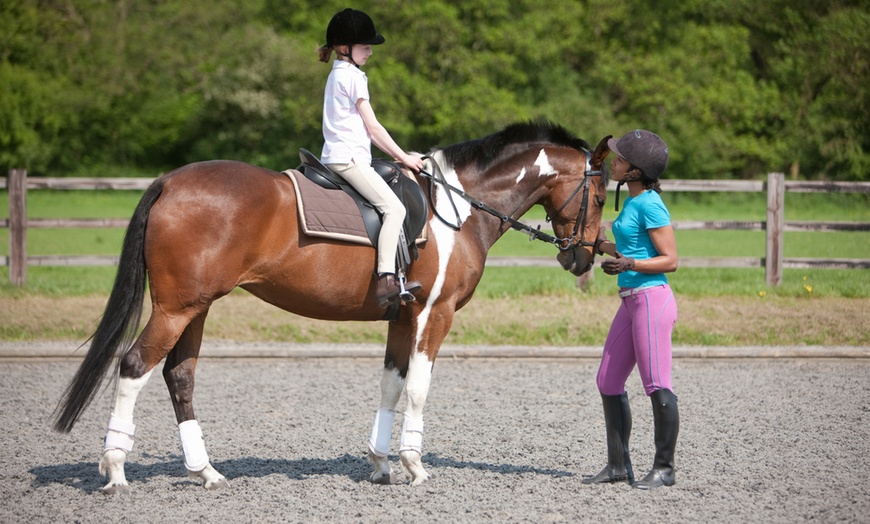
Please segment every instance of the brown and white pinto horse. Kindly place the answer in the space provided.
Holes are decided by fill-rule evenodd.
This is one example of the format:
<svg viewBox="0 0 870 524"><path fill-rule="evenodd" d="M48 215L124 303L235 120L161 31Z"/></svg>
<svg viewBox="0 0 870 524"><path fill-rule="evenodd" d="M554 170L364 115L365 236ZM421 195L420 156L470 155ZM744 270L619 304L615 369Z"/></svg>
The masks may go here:
<svg viewBox="0 0 870 524"><path fill-rule="evenodd" d="M187 472L210 489L227 485L226 479L211 466L193 408L194 375L206 318L211 304L237 287L289 312L317 319L367 321L384 320L385 312L375 299L375 251L369 246L303 236L299 228L295 193L290 179L283 174L238 162L212 161L188 165L158 178L144 194L128 226L114 286L88 352L57 407L54 428L69 433L98 390L115 355L120 356L118 382L99 468L109 479L105 493L129 491L123 465L133 444L133 414L136 398L158 364L165 359L163 374L174 406ZM438 174L437 180L418 175L418 182L430 185L429 234L407 276L423 284L415 302L403 304L389 324L380 399L369 442L369 457L374 466L372 482L390 483L389 447L395 408L403 391L407 394L399 455L415 486L429 478L421 463L424 410L433 364L455 313L469 301L482 276L488 250L532 205L542 204L552 221L560 264L576 276L592 267L593 249L606 196L606 182L602 167L608 151L604 138L595 151L560 127L549 123L522 123L486 137L430 152L424 172ZM154 311L137 338L147 277ZM504 216L481 211L481 202L488 211L503 210Z"/></svg>

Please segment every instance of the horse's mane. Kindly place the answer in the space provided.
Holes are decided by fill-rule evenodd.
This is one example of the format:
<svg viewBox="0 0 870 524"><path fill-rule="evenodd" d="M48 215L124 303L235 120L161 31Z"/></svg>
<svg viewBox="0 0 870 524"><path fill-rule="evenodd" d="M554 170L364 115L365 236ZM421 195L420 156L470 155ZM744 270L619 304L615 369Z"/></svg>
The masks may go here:
<svg viewBox="0 0 870 524"><path fill-rule="evenodd" d="M509 146L522 143L551 144L569 147L580 150L590 150L589 143L573 135L560 125L547 121L537 121L535 122L520 122L509 125L499 132L477 139L448 146L442 150L445 160L455 166L464 165L476 160L478 168L481 172L499 160Z"/></svg>

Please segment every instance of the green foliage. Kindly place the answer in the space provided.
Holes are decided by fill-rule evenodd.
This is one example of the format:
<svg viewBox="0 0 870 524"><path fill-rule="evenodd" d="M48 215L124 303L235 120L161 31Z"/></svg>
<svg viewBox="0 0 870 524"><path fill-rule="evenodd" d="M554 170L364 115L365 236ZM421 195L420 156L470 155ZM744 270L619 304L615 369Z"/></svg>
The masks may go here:
<svg viewBox="0 0 870 524"><path fill-rule="evenodd" d="M699 0L671 3L586 1L506 0L435 0L424 2L369 0L354 6L371 14L386 40L366 67L377 116L404 148L420 151L486 135L515 120L547 118L562 124L590 142L640 126L658 131L671 146L671 178L755 177L769 171L786 171L796 178L870 180L870 44L870 7L862 0L791 1ZM329 17L346 5L336 2L256 0L103 2L14 0L0 5L0 169L24 167L34 175L118 176L127 173L158 173L198 159L233 158L276 169L295 166L298 147L320 151L322 91L329 65L318 62L315 51L323 42Z"/></svg>

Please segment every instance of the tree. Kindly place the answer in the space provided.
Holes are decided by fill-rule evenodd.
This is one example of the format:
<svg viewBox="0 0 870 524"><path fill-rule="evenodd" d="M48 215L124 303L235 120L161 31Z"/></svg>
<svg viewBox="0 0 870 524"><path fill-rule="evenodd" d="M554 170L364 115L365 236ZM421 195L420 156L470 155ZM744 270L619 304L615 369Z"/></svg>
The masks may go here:
<svg viewBox="0 0 870 524"><path fill-rule="evenodd" d="M754 177L775 169L810 178L869 179L868 109L870 9L863 0L767 0L689 0L665 3L569 0L554 7L546 0L438 0L398 3L385 0L361 0L356 7L370 13L387 40L366 67L376 114L403 147L419 151L483 136L515 121L541 118L556 121L590 142L640 126L660 133L671 146L671 177ZM35 174L117 175L122 172L151 174L197 160L228 157L274 168L295 167L298 147L320 151L322 92L330 65L318 62L315 51L324 41L327 22L345 4L267 0L219 0L205 4L176 0L11 0L0 5L0 162L6 167L25 167Z"/></svg>

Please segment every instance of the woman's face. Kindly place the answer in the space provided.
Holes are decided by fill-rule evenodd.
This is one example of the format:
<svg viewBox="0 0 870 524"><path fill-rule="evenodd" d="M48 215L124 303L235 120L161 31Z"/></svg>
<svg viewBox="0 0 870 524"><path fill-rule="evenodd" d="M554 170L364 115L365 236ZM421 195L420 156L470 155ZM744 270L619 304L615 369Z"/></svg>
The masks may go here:
<svg viewBox="0 0 870 524"><path fill-rule="evenodd" d="M623 180L624 175L630 169L631 165L628 161L618 155L614 155L614 157L611 162L611 179L618 182Z"/></svg>

